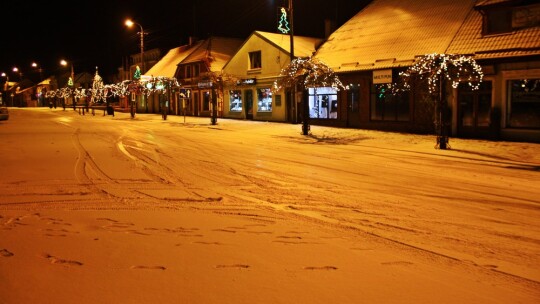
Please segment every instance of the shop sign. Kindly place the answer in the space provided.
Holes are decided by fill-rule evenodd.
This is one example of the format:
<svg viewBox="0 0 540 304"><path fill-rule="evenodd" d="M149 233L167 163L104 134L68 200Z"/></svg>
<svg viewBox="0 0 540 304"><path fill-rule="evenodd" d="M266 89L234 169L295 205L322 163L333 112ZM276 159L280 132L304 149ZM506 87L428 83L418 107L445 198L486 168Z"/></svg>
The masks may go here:
<svg viewBox="0 0 540 304"><path fill-rule="evenodd" d="M392 83L392 69L386 69L384 70L374 70L373 73L373 84L379 84Z"/></svg>
<svg viewBox="0 0 540 304"><path fill-rule="evenodd" d="M242 79L237 81L237 85L255 85L256 83L256 78L249 78L247 79Z"/></svg>
<svg viewBox="0 0 540 304"><path fill-rule="evenodd" d="M207 81L203 82L199 82L198 84L198 88L211 88L213 86L213 82L211 81Z"/></svg>

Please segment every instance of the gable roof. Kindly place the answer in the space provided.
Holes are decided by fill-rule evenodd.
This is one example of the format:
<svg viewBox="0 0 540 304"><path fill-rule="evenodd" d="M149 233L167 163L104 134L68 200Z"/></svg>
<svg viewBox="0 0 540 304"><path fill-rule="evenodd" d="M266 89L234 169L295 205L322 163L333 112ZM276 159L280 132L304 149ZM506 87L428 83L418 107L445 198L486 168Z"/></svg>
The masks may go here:
<svg viewBox="0 0 540 304"><path fill-rule="evenodd" d="M323 41L323 39L310 37L300 36L294 36L293 40L294 44L294 55L297 57L309 57L313 55L317 48ZM279 48L286 53L290 55L290 35L258 31L256 31L251 35L256 35L267 41L272 44Z"/></svg>
<svg viewBox="0 0 540 304"><path fill-rule="evenodd" d="M482 36L482 24L483 20L481 12L477 10L471 10L463 25L452 42L448 49L448 53L465 54L474 54L474 59L480 59L510 57L532 55L536 55L540 54L540 28L539 26L522 29L503 34ZM483 6L487 2L508 2L506 1L485 0L480 2Z"/></svg>
<svg viewBox="0 0 540 304"><path fill-rule="evenodd" d="M153 66L143 75L149 76L153 76L174 77L177 68L177 64L184 60L188 56L203 43L203 41L199 41L193 44L180 46L169 50L167 54Z"/></svg>
<svg viewBox="0 0 540 304"><path fill-rule="evenodd" d="M220 37L212 37L200 42L196 49L177 64L183 64L204 61L208 63L210 71L216 72L220 71L223 67L238 49L243 42L241 39Z"/></svg>
<svg viewBox="0 0 540 304"><path fill-rule="evenodd" d="M338 72L378 69L411 65L414 61L415 57L431 53L444 53L450 44L469 12L474 6L475 0L375 0L334 32L319 49L314 57L324 62Z"/></svg>

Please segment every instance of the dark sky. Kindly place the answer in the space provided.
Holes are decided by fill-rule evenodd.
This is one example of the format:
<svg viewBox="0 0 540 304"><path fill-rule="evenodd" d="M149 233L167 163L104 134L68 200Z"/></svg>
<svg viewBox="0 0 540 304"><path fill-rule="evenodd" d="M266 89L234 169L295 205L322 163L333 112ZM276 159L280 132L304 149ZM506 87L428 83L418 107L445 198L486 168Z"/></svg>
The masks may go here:
<svg viewBox="0 0 540 304"><path fill-rule="evenodd" d="M129 17L142 25L146 34L145 39L145 49L162 48L164 54L171 48L186 44L190 36L205 38L209 35L240 38L245 39L255 30L276 32L279 6L288 4L287 0L219 0L123 1L113 0L75 1L7 1L1 5L0 16L0 72L10 72L10 77L19 78L10 71L15 66L19 67L24 75L38 74L30 67L32 60L42 65L45 77L60 70L59 60L64 59L73 61L76 73L84 71L93 73L97 65L101 74L105 76L116 72L117 68L121 66L123 58L139 52L140 39L137 34L138 28L127 28L123 22ZM339 26L360 11L370 1L366 0L294 0L294 27L295 35L318 37L324 37L324 19L332 19Z"/></svg>

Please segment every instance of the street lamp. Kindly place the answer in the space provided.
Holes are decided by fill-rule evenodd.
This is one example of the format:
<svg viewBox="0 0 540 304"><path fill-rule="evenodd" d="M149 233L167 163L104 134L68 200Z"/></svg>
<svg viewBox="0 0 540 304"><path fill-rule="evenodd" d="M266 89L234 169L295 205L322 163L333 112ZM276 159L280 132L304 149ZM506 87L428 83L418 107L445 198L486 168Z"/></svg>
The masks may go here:
<svg viewBox="0 0 540 304"><path fill-rule="evenodd" d="M145 69L144 50L144 33L145 35L143 28L141 24L134 22L130 19L129 19L125 21L125 25L128 27L133 27L131 26L135 25L139 26L140 30L140 32L138 33L140 36L140 44L141 62L141 73L143 74L145 73Z"/></svg>
<svg viewBox="0 0 540 304"><path fill-rule="evenodd" d="M31 63L32 68L36 69L37 68L39 72L40 76L40 81L44 80L43 79L43 78L42 74L43 70L36 62L32 62L32 65Z"/></svg>
<svg viewBox="0 0 540 304"><path fill-rule="evenodd" d="M19 81L22 81L23 74L22 71L20 71L17 67L13 67L12 71L15 73L18 73L19 75Z"/></svg>

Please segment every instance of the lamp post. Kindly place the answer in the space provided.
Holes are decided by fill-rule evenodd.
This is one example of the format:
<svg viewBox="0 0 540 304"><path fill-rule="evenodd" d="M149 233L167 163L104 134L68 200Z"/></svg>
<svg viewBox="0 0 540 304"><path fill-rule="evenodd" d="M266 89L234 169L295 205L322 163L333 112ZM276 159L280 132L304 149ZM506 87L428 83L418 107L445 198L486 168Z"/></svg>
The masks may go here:
<svg viewBox="0 0 540 304"><path fill-rule="evenodd" d="M36 62L32 62L32 65L31 63L32 68L36 69L37 68L39 72L40 77L40 81L44 80L43 79L43 70Z"/></svg>
<svg viewBox="0 0 540 304"><path fill-rule="evenodd" d="M19 75L19 81L22 81L23 74L22 71L20 71L17 67L13 67L12 71L15 73L18 73Z"/></svg>
<svg viewBox="0 0 540 304"><path fill-rule="evenodd" d="M139 26L140 30L139 34L140 36L140 45L141 63L141 73L143 74L145 73L145 69L144 50L144 33L145 35L143 28L141 24L134 22L130 19L129 19L125 21L125 25L128 27L133 27L131 26L135 25Z"/></svg>

